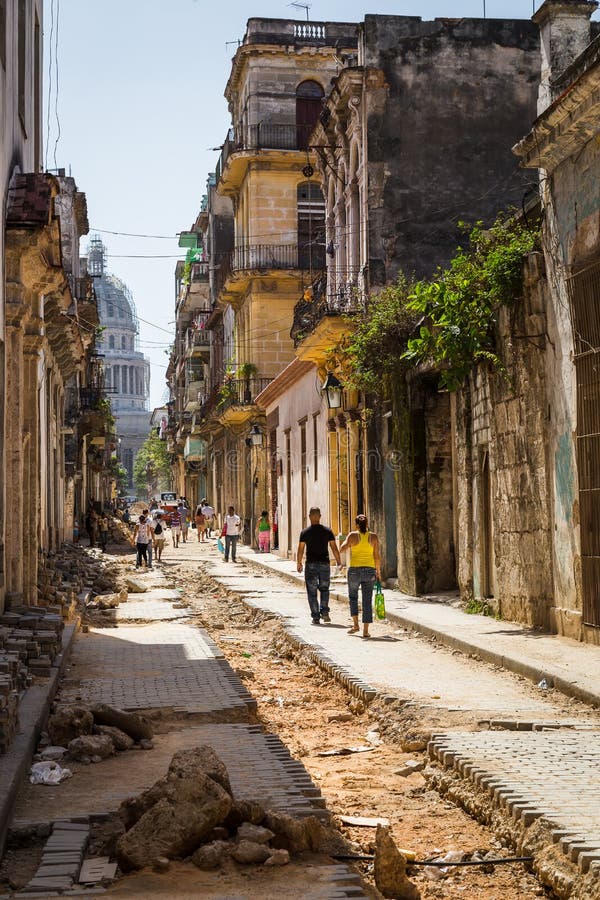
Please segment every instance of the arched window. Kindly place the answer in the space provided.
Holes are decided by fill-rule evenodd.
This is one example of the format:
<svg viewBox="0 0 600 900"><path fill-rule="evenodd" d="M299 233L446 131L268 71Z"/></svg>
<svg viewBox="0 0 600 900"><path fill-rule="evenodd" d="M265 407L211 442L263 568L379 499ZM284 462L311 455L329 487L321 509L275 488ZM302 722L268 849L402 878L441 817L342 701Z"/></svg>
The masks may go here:
<svg viewBox="0 0 600 900"><path fill-rule="evenodd" d="M126 337L124 336L122 336L121 341L121 348L122 350L126 350Z"/></svg>
<svg viewBox="0 0 600 900"><path fill-rule="evenodd" d="M296 117L297 147L302 150L307 148L310 135L318 119L322 106L324 95L323 87L317 82L310 79L299 84L296 90Z"/></svg>
<svg viewBox="0 0 600 900"><path fill-rule="evenodd" d="M297 188L297 204L298 256L299 268L303 270L318 271L325 269L325 203L320 186L316 183L307 181L299 184Z"/></svg>
<svg viewBox="0 0 600 900"><path fill-rule="evenodd" d="M113 317L114 315L114 308L112 303L111 302L107 302L107 313L108 317Z"/></svg>
<svg viewBox="0 0 600 900"><path fill-rule="evenodd" d="M109 349L115 349L115 339L114 335L110 335L109 338Z"/></svg>

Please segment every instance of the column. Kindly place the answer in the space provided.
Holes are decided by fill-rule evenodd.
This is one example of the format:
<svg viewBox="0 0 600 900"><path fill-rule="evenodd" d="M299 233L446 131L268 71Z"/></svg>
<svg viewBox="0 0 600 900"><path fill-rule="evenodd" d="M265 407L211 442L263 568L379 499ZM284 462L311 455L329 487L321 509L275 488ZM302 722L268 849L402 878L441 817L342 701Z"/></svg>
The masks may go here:
<svg viewBox="0 0 600 900"><path fill-rule="evenodd" d="M7 595L17 595L12 599L20 600L23 592L23 541L25 522L23 496L23 399L22 395L23 375L23 333L19 325L7 324L5 330L6 344L5 387L7 402L10 406L10 415L5 416L4 434L5 456L5 557L6 589Z"/></svg>
<svg viewBox="0 0 600 900"><path fill-rule="evenodd" d="M37 602L38 557L41 504L40 494L41 486L40 418L39 401L39 358L42 339L39 335L26 335L24 341L24 362L23 405L24 427L27 443L25 450L23 496L23 515L25 526L23 532L23 586L24 602L34 606Z"/></svg>

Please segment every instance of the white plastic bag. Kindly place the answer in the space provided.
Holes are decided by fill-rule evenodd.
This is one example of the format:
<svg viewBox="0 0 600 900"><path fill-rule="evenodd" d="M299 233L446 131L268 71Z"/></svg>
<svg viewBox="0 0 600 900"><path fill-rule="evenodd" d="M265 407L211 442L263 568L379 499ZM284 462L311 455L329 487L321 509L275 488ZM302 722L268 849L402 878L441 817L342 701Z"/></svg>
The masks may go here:
<svg viewBox="0 0 600 900"><path fill-rule="evenodd" d="M67 768L62 768L54 761L50 761L37 762L32 765L30 773L30 782L34 784L55 785L59 784L66 779L72 776L71 770Z"/></svg>

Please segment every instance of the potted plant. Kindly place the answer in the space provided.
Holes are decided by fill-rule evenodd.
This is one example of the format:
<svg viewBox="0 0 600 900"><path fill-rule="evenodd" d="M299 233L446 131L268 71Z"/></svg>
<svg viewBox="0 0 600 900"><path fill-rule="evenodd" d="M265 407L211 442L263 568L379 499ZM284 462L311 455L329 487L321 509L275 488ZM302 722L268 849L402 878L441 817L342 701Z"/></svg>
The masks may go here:
<svg viewBox="0 0 600 900"><path fill-rule="evenodd" d="M251 379L256 377L258 374L258 369L256 365L250 362L246 362L238 366L237 373L239 379L244 381L244 403L251 404L252 400Z"/></svg>

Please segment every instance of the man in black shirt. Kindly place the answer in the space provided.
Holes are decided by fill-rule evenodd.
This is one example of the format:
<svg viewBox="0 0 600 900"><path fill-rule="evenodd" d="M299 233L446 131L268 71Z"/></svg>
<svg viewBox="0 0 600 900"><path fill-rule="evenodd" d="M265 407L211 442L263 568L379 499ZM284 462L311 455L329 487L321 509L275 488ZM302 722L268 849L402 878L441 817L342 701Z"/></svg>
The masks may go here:
<svg viewBox="0 0 600 900"><path fill-rule="evenodd" d="M340 554L333 532L328 528L320 524L321 516L320 508L312 507L309 512L310 526L301 532L297 552L297 571L302 573L304 553L306 548L305 582L312 620L312 624L319 625L321 619L326 623L330 623L329 608L330 571L329 549L330 547L338 565L342 566ZM318 597L320 592L320 604Z"/></svg>

